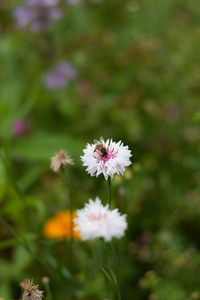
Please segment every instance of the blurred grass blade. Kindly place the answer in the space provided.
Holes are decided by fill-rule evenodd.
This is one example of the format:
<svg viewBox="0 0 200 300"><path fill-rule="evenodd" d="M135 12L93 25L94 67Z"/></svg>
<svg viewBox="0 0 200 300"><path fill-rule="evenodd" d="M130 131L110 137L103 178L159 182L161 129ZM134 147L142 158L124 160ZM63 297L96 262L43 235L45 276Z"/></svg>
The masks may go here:
<svg viewBox="0 0 200 300"><path fill-rule="evenodd" d="M112 278L116 286L117 286L117 279L112 269L107 265L107 267L109 270Z"/></svg>
<svg viewBox="0 0 200 300"><path fill-rule="evenodd" d="M116 293L118 294L118 291L117 286L115 282L108 272L100 265L100 267L104 273L105 275L112 284Z"/></svg>
<svg viewBox="0 0 200 300"><path fill-rule="evenodd" d="M7 240L0 241L0 250L2 250L9 247L13 246L17 244L17 242L15 238L11 238L9 239L5 239Z"/></svg>
<svg viewBox="0 0 200 300"><path fill-rule="evenodd" d="M9 233L11 236L15 238L17 242L29 252L30 252L35 259L45 268L49 271L49 268L44 261L40 258L31 250L29 245L28 243L21 240L18 236L7 224L2 218L1 216L0 218L0 222L3 226Z"/></svg>

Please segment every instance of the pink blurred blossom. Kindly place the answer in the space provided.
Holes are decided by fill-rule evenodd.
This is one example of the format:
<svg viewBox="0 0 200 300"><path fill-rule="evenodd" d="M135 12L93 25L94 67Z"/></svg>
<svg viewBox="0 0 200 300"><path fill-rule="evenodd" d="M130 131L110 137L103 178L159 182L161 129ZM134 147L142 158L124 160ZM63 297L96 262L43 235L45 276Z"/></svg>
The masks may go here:
<svg viewBox="0 0 200 300"><path fill-rule="evenodd" d="M27 125L25 121L23 120L17 120L13 123L12 128L14 135L19 136L25 133L27 129Z"/></svg>

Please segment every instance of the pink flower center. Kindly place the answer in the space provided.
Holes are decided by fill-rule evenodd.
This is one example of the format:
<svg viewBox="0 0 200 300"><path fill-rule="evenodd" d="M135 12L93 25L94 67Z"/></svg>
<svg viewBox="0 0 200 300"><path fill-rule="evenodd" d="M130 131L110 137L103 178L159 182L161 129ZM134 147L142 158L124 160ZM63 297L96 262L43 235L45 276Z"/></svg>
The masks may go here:
<svg viewBox="0 0 200 300"><path fill-rule="evenodd" d="M100 161L103 161L105 163L109 160L114 158L117 155L118 151L113 148L109 149L108 147L107 150L107 155L105 156L104 157L100 151L95 151L94 153L94 157Z"/></svg>
<svg viewBox="0 0 200 300"><path fill-rule="evenodd" d="M94 221L99 221L103 219L106 219L106 214L105 213L103 214L100 213L97 215L93 213L92 213L88 215L89 220Z"/></svg>

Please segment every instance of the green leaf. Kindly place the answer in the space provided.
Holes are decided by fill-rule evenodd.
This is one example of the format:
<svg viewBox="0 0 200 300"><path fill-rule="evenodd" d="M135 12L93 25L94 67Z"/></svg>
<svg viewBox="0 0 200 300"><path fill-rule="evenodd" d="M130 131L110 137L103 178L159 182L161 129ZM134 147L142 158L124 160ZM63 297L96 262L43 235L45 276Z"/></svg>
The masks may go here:
<svg viewBox="0 0 200 300"><path fill-rule="evenodd" d="M17 242L15 238L8 238L8 239L1 241L0 242L0 250L13 246L17 244Z"/></svg>
<svg viewBox="0 0 200 300"><path fill-rule="evenodd" d="M112 269L107 265L107 267L109 270L111 274L113 280L117 288L117 280L115 275Z"/></svg>
<svg viewBox="0 0 200 300"><path fill-rule="evenodd" d="M195 121L200 121L200 112L196 112L193 117L192 120Z"/></svg>
<svg viewBox="0 0 200 300"><path fill-rule="evenodd" d="M115 282L115 280L113 280L112 276L111 278L111 274L110 276L107 271L101 266L100 267L104 273L107 278L109 279L112 284L114 288L116 293L118 294L118 291L117 286Z"/></svg>
<svg viewBox="0 0 200 300"><path fill-rule="evenodd" d="M75 139L68 136L62 135L48 134L50 133L38 133L32 136L27 137L18 141L15 146L13 150L13 156L18 157L32 161L42 161L50 163L50 158L56 154L54 153L63 149L68 152L71 158L77 158L79 157L84 146L80 140Z"/></svg>
<svg viewBox="0 0 200 300"><path fill-rule="evenodd" d="M46 251L45 256L48 262L51 266L52 268L56 270L56 272L60 274L63 277L68 280L71 279L72 276L69 270L64 266L60 264L59 263L48 251L47 253Z"/></svg>

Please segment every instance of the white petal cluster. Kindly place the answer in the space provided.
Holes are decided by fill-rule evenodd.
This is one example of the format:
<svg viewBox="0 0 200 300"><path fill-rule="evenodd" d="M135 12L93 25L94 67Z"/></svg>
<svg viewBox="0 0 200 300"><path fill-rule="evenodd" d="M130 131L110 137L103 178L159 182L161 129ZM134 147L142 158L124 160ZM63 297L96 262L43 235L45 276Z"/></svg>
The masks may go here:
<svg viewBox="0 0 200 300"><path fill-rule="evenodd" d="M123 175L123 174L125 170L125 166L129 166L131 163L130 158L132 155L131 156L131 152L128 148L128 146L123 146L123 144L120 140L118 143L112 141L112 140L108 139L104 144L104 145L107 150L107 156L102 157L100 153L98 151L94 151L97 144L87 144L85 149L83 150L84 154L84 155L80 157L83 162L83 166L87 167L86 171L92 176L96 176L97 178L102 172L104 176L106 180L107 180L109 176L112 178L114 174L119 174Z"/></svg>
<svg viewBox="0 0 200 300"><path fill-rule="evenodd" d="M77 225L75 229L80 231L80 236L82 240L88 240L98 238L102 238L106 241L110 241L113 237L117 238L121 238L124 234L127 227L126 215L120 215L117 209L109 210L108 205L103 206L99 198L96 197L95 201L89 199L89 203L86 204L84 208L76 212L77 216L74 220L75 224Z"/></svg>

